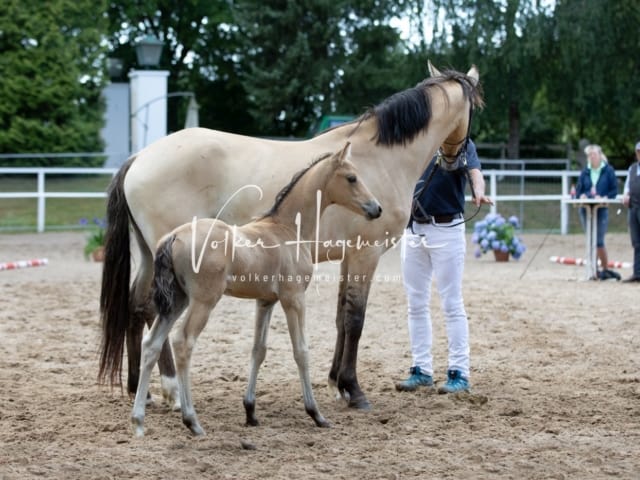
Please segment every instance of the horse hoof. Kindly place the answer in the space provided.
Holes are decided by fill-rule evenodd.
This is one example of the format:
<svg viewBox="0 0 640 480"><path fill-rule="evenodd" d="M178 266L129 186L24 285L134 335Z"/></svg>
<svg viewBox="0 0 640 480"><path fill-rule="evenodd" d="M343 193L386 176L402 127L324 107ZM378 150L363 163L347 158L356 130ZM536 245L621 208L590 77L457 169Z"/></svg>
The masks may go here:
<svg viewBox="0 0 640 480"><path fill-rule="evenodd" d="M366 398L366 397L363 396L358 398L350 399L348 404L349 408L352 408L364 411L370 411L372 407L370 403Z"/></svg>
<svg viewBox="0 0 640 480"><path fill-rule="evenodd" d="M170 407L172 411L181 411L181 405L178 385L176 380L174 377L170 377L162 376L161 378L162 394L164 402Z"/></svg>
<svg viewBox="0 0 640 480"><path fill-rule="evenodd" d="M191 431L194 436L201 436L205 435L205 432L197 420L198 419L190 418L183 418L183 422L186 427Z"/></svg>

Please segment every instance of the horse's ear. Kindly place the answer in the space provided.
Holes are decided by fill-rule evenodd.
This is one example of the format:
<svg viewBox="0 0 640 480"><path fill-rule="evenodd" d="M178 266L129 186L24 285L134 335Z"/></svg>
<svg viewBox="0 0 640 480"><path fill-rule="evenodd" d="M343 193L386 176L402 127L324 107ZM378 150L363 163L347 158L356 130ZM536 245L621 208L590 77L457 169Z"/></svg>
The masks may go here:
<svg viewBox="0 0 640 480"><path fill-rule="evenodd" d="M479 73L477 67L473 64L470 69L467 73L467 75L475 86L478 84L479 80Z"/></svg>
<svg viewBox="0 0 640 480"><path fill-rule="evenodd" d="M435 77L442 76L442 74L438 69L434 67L430 60L428 60L428 69L431 76L431 77Z"/></svg>
<svg viewBox="0 0 640 480"><path fill-rule="evenodd" d="M351 156L351 142L346 142L346 143L342 150L338 156L338 164L340 165L346 160L344 159L349 159Z"/></svg>

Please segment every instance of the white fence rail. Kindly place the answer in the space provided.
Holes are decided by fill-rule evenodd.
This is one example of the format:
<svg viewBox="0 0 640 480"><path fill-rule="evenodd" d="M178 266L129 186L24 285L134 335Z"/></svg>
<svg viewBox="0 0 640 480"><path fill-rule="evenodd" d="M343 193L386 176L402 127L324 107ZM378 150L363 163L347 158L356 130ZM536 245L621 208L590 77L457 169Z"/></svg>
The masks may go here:
<svg viewBox="0 0 640 480"><path fill-rule="evenodd" d="M37 199L37 232L45 232L46 204L46 199L51 198L75 198L79 199L90 198L106 198L106 192L46 192L46 175L53 174L76 175L114 175L118 169L110 168L76 168L54 167L20 167L10 168L0 167L0 175L27 175L29 174L37 176L37 187L36 191L24 192L0 192L0 200L5 199Z"/></svg>
<svg viewBox="0 0 640 480"><path fill-rule="evenodd" d="M503 201L558 201L560 205L559 227L562 234L568 233L569 217L569 206L562 201L567 199L571 183L575 183L580 172L564 170L483 170L487 185L487 191L494 202L491 211L495 214L499 209L499 204ZM106 192L46 192L46 176L55 174L74 175L114 175L118 169L110 168L69 168L37 167L12 168L0 167L0 175L22 175L29 174L37 176L37 187L35 191L21 192L0 192L0 213L2 209L1 199L37 199L37 232L45 232L46 200L50 198L106 198ZM560 178L560 187L558 193L548 194L524 194L525 179L529 177L538 178L548 178L556 182ZM500 183L510 177L514 177L520 180L520 189L519 193L504 195L499 193ZM616 171L616 176L623 178L627 175L627 171Z"/></svg>

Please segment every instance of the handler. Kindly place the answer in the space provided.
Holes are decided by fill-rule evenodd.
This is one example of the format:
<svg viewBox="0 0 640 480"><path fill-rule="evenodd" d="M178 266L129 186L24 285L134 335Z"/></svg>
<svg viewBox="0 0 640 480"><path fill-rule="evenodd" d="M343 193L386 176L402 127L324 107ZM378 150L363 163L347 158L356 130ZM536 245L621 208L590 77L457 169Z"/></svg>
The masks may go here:
<svg viewBox="0 0 640 480"><path fill-rule="evenodd" d="M464 194L468 173L471 183L473 203L479 208L483 204L492 204L491 199L485 196L485 184L475 146L469 139L461 154L456 157L457 166L449 167L435 167L440 158L435 157L416 185L411 217L401 243L401 264L405 291L408 299L408 325L413 363L407 380L396 383L397 391L414 391L420 387L433 387L432 342L432 326L430 313L431 285L434 278L439 292L446 322L448 341L448 367L446 383L438 389L439 393L450 393L469 390L469 340L468 321L463 302L462 289L462 280L466 247L465 227L463 217L465 199Z"/></svg>

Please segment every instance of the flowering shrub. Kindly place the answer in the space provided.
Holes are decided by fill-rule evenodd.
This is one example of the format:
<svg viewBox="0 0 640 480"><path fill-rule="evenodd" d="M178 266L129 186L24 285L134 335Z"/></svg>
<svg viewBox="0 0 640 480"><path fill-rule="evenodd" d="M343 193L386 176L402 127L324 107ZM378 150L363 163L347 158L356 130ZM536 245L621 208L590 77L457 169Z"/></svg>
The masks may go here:
<svg viewBox="0 0 640 480"><path fill-rule="evenodd" d="M473 243L478 245L474 253L476 258L491 250L499 250L510 253L514 259L519 259L527 248L515 234L515 229L519 227L519 219L515 216L511 216L507 222L500 214L494 214L488 213L484 219L475 223L474 227L474 231L471 238Z"/></svg>
<svg viewBox="0 0 640 480"><path fill-rule="evenodd" d="M106 224L105 220L97 218L93 218L93 224L98 227L92 231L87 237L87 243L85 244L84 251L85 258L87 258L98 248L104 246ZM82 218L79 223L84 226L86 226L90 224L86 218Z"/></svg>

